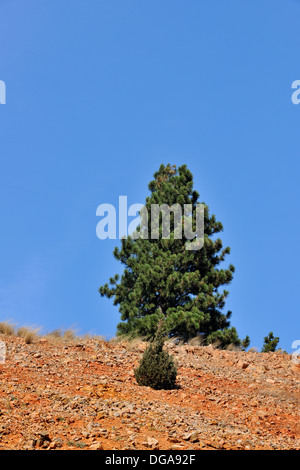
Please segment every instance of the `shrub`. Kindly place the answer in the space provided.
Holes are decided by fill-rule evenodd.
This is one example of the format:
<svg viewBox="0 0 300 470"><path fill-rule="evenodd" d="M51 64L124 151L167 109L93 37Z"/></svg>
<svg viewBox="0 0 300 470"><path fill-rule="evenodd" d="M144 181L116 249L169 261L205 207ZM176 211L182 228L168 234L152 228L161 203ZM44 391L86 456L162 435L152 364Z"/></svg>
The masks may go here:
<svg viewBox="0 0 300 470"><path fill-rule="evenodd" d="M154 389L170 389L175 388L176 384L177 368L171 355L167 352L163 350L164 341L162 323L160 323L154 339L144 353L138 368L134 370L135 377L139 385L148 386Z"/></svg>

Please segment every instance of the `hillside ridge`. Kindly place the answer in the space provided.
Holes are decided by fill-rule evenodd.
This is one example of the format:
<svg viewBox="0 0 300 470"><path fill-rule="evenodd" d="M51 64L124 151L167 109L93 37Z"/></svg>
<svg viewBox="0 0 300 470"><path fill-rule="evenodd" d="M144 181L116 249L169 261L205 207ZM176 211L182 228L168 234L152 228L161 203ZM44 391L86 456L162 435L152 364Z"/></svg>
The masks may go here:
<svg viewBox="0 0 300 470"><path fill-rule="evenodd" d="M137 365L147 344L142 341L107 341L95 337L74 339L66 341L49 337L40 337L27 344L23 337L0 335L0 340L6 344L6 359L4 364L0 364L0 449L92 449L96 450L155 449L169 450L204 449L300 449L299 403L300 365L295 363L291 355L277 352L271 353L220 350L210 346L194 346L167 342L165 347L173 356L178 365L177 388L173 390L155 390L137 385L133 370Z"/></svg>

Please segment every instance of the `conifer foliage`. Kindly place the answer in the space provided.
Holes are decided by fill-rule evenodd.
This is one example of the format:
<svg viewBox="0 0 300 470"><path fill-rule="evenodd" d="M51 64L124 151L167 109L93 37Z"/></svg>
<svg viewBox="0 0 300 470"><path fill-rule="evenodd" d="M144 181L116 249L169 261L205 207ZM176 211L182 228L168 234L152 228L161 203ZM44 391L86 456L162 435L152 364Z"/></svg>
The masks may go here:
<svg viewBox="0 0 300 470"><path fill-rule="evenodd" d="M274 337L273 331L268 334L268 336L264 337L264 343L261 352L274 352L276 349L279 342L279 337Z"/></svg>
<svg viewBox="0 0 300 470"><path fill-rule="evenodd" d="M187 240L183 234L181 239L174 236L174 218L171 212L170 236L167 240L160 236L156 239L129 236L121 240L121 247L114 250L114 257L126 266L120 280L118 275L110 279L110 283L100 287L99 291L101 296L114 297L114 305L119 305L121 320L117 327L117 335L128 334L154 338L159 320L163 317L165 330L169 336L175 336L187 340L200 334L207 343L213 341L215 332L218 332L218 340L225 346L233 341L235 345L242 345L235 330L229 328L231 312L223 313L226 298L228 294L228 290L219 291L221 287L229 284L233 277L234 267L231 263L226 269L218 268L230 251L229 247L223 248L222 241L215 236L224 229L221 222L217 221L215 215L210 215L208 206L204 203L204 245L200 250L186 250ZM193 209L191 217L195 218L196 206L199 201L199 193L193 189L193 176L185 164L178 168L174 166L162 164L149 185L150 194L146 199L145 205L150 215L152 204L166 204L170 207L174 204L180 204L183 210L184 204L191 204ZM148 216L148 234L151 229L151 220ZM140 224L136 231L141 233L144 227Z"/></svg>
<svg viewBox="0 0 300 470"><path fill-rule="evenodd" d="M135 369L134 373L138 384L144 386L148 386L154 389L171 389L175 388L176 384L177 368L172 357L168 352L163 350L164 340L163 325L163 321L160 320L155 337L143 354L139 367Z"/></svg>

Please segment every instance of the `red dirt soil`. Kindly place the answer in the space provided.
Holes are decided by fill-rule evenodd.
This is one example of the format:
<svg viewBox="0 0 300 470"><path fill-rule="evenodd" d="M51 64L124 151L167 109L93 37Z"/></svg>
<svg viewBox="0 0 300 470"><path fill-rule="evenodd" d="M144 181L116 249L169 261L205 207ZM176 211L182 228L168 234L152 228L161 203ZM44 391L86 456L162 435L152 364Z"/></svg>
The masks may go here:
<svg viewBox="0 0 300 470"><path fill-rule="evenodd" d="M45 337L39 338L29 345L21 337L0 335L6 346L6 359L4 364L0 364L0 449L58 449L131 450L158 449L164 450L231 449L274 449L283 450L300 449L299 400L300 366L291 355L278 352L270 353L219 350L212 347L165 344L178 366L178 389L157 391L137 384L132 370L137 366L146 344L142 342L109 342L97 338L77 339L67 342Z"/></svg>

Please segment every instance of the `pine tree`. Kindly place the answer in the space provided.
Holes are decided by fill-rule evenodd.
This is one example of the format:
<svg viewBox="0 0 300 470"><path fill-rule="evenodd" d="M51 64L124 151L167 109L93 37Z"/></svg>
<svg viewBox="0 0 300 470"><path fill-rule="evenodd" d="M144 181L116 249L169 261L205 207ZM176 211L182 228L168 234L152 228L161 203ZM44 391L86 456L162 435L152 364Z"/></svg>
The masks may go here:
<svg viewBox="0 0 300 470"><path fill-rule="evenodd" d="M279 337L274 337L274 336L273 332L270 332L268 336L264 337L264 343L261 352L274 352L279 342Z"/></svg>
<svg viewBox="0 0 300 470"><path fill-rule="evenodd" d="M171 213L170 239L162 239L162 220L159 225L159 237L154 239L149 236L145 239L141 238L146 229L150 235L153 222L149 215L153 204L167 204L169 208L174 204L179 204L184 215L184 204L190 204L193 208L191 216L193 229L195 225L196 206L199 202L199 193L193 189L193 175L185 165L178 167L162 164L149 185L150 195L146 199L145 205L148 216L145 223L140 224L136 232L140 238L132 235L121 240L121 248L115 247L114 257L126 266L120 281L118 275L110 279L110 283L100 287L99 291L101 296L114 297L114 304L119 306L122 321L117 325L117 334L134 334L148 338L153 338L160 318L164 319L169 336L175 336L186 340L200 334L205 338L207 343L213 341L215 332L218 332L218 338L224 348L231 341L238 345L242 344L235 331L229 328L231 312L223 313L228 290L219 291L220 287L229 284L233 277L234 267L231 263L227 269L218 268L230 251L229 247L223 248L221 239L214 236L223 230L221 222L217 221L215 215L210 215L208 206L204 203L204 246L200 249L186 250L187 239L183 233L182 239L175 237L175 215Z"/></svg>

